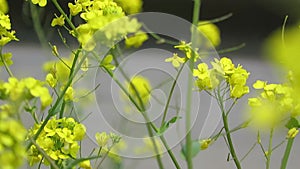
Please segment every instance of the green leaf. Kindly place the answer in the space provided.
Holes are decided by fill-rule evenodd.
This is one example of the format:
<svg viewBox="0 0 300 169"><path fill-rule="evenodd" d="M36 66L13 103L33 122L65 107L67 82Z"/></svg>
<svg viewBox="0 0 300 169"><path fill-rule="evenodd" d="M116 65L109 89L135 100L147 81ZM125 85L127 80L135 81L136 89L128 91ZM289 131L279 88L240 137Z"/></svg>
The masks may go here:
<svg viewBox="0 0 300 169"><path fill-rule="evenodd" d="M192 158L196 156L200 151L201 150L200 146L201 146L198 140L196 140L192 142L192 156L191 156ZM181 157L184 159L186 159L186 145L184 145L181 150Z"/></svg>
<svg viewBox="0 0 300 169"><path fill-rule="evenodd" d="M299 128L299 123L297 119L292 117L291 119L290 117L290 119L285 126L286 127L289 129L295 128Z"/></svg>
<svg viewBox="0 0 300 169"><path fill-rule="evenodd" d="M174 117L170 120L169 120L168 124L172 124L176 122L177 120L182 118L183 117L176 116Z"/></svg>
<svg viewBox="0 0 300 169"><path fill-rule="evenodd" d="M170 124L174 124L178 119L182 119L180 118L182 117L176 116L174 117L170 120L168 122L164 122L160 128L158 129L157 134L160 136L161 135L169 128Z"/></svg>

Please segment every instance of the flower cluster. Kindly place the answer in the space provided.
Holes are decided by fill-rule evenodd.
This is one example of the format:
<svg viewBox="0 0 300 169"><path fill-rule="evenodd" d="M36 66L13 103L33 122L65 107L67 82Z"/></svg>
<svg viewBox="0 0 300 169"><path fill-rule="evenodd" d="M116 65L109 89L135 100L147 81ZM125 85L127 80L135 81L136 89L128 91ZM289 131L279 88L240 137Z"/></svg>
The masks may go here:
<svg viewBox="0 0 300 169"><path fill-rule="evenodd" d="M115 161L115 162L120 163L121 161L121 157L118 155L120 151L126 149L127 147L126 143L121 139L121 137L113 133L108 134L105 132L101 132L103 133L96 133L95 137L100 149L99 148L100 152L99 153L103 155L107 153L108 153L108 157L109 157Z"/></svg>
<svg viewBox="0 0 300 169"><path fill-rule="evenodd" d="M196 80L196 86L201 90L211 90L216 88L220 83L223 79L224 79L227 85L229 86L230 90L230 96L233 98L239 98L248 93L249 93L249 88L246 84L249 74L241 65L235 66L229 58L224 57L219 60L215 59L211 64L214 68L209 69L207 64L205 63L201 63L199 64L197 69L194 69L193 74L197 79Z"/></svg>
<svg viewBox="0 0 300 169"><path fill-rule="evenodd" d="M11 41L14 40L18 40L15 36L15 31L11 30L11 23L8 15L5 15L1 10L0 12L0 46L4 46L5 45Z"/></svg>
<svg viewBox="0 0 300 169"><path fill-rule="evenodd" d="M23 162L23 160L26 155L24 144L25 137L27 133L26 129L23 126L20 122L13 118L12 117L10 111L10 106L8 105L4 105L0 106L0 160L1 168L6 168L10 169L17 168L21 166Z"/></svg>
<svg viewBox="0 0 300 169"><path fill-rule="evenodd" d="M77 122L72 118L65 118L59 119L53 118L49 120L39 136L36 141L37 145L54 161L59 165L61 165L63 161L70 158L75 159L77 158L77 154L80 148L78 141L81 141L85 135L86 129L84 125ZM28 154L28 158L31 166L42 161L46 166L50 162L43 158L43 156L35 145L32 145L29 150ZM35 126L30 130L29 137L33 137L41 127L41 124L35 124Z"/></svg>
<svg viewBox="0 0 300 169"><path fill-rule="evenodd" d="M285 84L269 84L265 81L257 80L253 85L254 88L261 91L259 97L249 98L248 103L251 108L251 117L254 124L262 128L271 128L281 123L286 119L290 119L287 117L295 117L299 116L300 108L299 100L295 98L294 90L291 85Z"/></svg>
<svg viewBox="0 0 300 169"><path fill-rule="evenodd" d="M14 77L9 77L8 82L0 83L0 99L5 100L11 101L13 103L19 103L24 100L30 100L34 98L39 98L40 100L42 109L46 108L48 106L52 103L52 98L47 87L44 86L44 82L42 82L31 77L19 80L18 79Z"/></svg>
<svg viewBox="0 0 300 169"><path fill-rule="evenodd" d="M69 2L68 6L70 9L70 13L72 16L79 15L85 22L84 24L80 24L76 29L76 33L72 31L72 34L76 36L78 40L86 50L90 50L94 49L96 41L93 38L96 32L98 32L97 37L108 46L112 46L114 41L124 38L127 34L136 32L140 29L141 25L136 19L131 19L125 16L125 14L123 10L117 3L112 0L76 0L74 4ZM112 22L117 20L118 18L118 22ZM109 24L109 28L105 26Z"/></svg>

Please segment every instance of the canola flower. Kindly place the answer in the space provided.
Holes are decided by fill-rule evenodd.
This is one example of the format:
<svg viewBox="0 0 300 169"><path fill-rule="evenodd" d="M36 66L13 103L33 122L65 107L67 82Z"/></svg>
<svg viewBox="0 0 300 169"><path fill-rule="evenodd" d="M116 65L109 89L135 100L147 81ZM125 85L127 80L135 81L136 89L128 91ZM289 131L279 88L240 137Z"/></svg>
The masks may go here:
<svg viewBox="0 0 300 169"><path fill-rule="evenodd" d="M200 146L200 150L206 150L213 142L213 140L211 139L203 139L205 140L200 140L199 142Z"/></svg>
<svg viewBox="0 0 300 169"><path fill-rule="evenodd" d="M104 155L103 156L107 155L109 157L117 163L120 163L122 160L122 158L118 155L120 151L121 151L127 148L127 145L125 141L118 135L117 135L114 133L107 134L106 132L102 132L100 133L96 133L95 136L97 142L100 149L100 154Z"/></svg>
<svg viewBox="0 0 300 169"><path fill-rule="evenodd" d="M208 47L212 45L215 47L219 46L221 42L220 31L218 27L214 24L207 21L201 21L198 23L197 30L199 31L210 41L205 42L204 46ZM199 42L200 44L202 43L200 42Z"/></svg>
<svg viewBox="0 0 300 169"><path fill-rule="evenodd" d="M180 57L177 53L174 53L172 57L165 59L165 62L171 62L174 67L176 68L180 67L183 62L184 64L185 59Z"/></svg>
<svg viewBox="0 0 300 169"><path fill-rule="evenodd" d="M210 70L206 63L199 63L197 69L194 69L193 74L196 78L196 82L195 83L196 87L200 90L212 90L214 89L224 80L229 87L230 91L230 94L231 98L239 98L248 93L249 93L249 88L246 84L248 78L250 73L248 72L240 65L235 66L229 58L224 57L220 59L221 60L216 59L212 62L211 63L212 67Z"/></svg>
<svg viewBox="0 0 300 169"><path fill-rule="evenodd" d="M80 145L77 143L85 138L86 129L84 125L75 121L73 118L67 118L65 117L61 119L57 119L54 117L49 120L39 136L36 141L37 145L57 164L62 165L64 161L71 158L76 159L80 148ZM40 153L35 145L32 145L28 151L28 159L31 166L42 161L45 165L49 165L49 161L48 161L42 157L44 156ZM29 132L29 138L33 136L38 131L41 126L41 122L40 124L36 124Z"/></svg>
<svg viewBox="0 0 300 169"><path fill-rule="evenodd" d="M133 35L125 38L125 44L127 48L133 47L138 48L147 40L148 40L148 35L144 32L141 31L137 32Z"/></svg>
<svg viewBox="0 0 300 169"><path fill-rule="evenodd" d="M52 27L57 26L63 26L65 23L65 19L63 15L62 15L58 17L57 16L52 20L51 25Z"/></svg>
<svg viewBox="0 0 300 169"><path fill-rule="evenodd" d="M299 100L295 95L295 91L293 87L289 83L281 84L269 84L265 81L257 80L253 85L254 89L260 91L260 95L256 97L250 98L248 99L248 103L251 107L250 114L250 118L252 119L252 123L256 126L263 128L273 128L279 125L279 126L286 122L286 119L293 117L295 118L299 116L300 108Z"/></svg>
<svg viewBox="0 0 300 169"><path fill-rule="evenodd" d="M140 75L139 75L131 78L130 83L126 83L126 84L128 91L129 94L133 99L140 107L147 106L150 100L151 95L150 92L152 89L151 83L150 83L148 79Z"/></svg>
<svg viewBox="0 0 300 169"><path fill-rule="evenodd" d="M0 99L7 100L13 102L20 102L26 100L31 100L34 98L39 98L41 103L41 108L43 109L50 105L52 102L52 98L47 87L44 86L44 82L35 79L31 77L22 79L20 80L14 77L10 77L7 82L0 84L0 93L1 97Z"/></svg>
<svg viewBox="0 0 300 169"><path fill-rule="evenodd" d="M31 0L33 4L36 4L40 6L41 7L45 7L47 4L47 0Z"/></svg>
<svg viewBox="0 0 300 169"><path fill-rule="evenodd" d="M25 137L27 133L27 132L23 125L13 117L9 109L12 106L6 105L1 105L0 108L0 160L1 168L5 168L9 169L20 168L23 163L23 161L26 156L26 152L24 144Z"/></svg>
<svg viewBox="0 0 300 169"><path fill-rule="evenodd" d="M76 1L73 3L69 3L68 6L70 10L71 15L74 16L79 15L84 22L76 27L76 31L79 35L76 35L72 32L71 33L76 36L76 37L85 50L93 50L96 44L96 40L103 42L108 46L113 46L114 42L120 40L130 33L135 33L140 29L141 25L135 18L132 19L128 17L125 17L125 13L121 7L117 3L112 0L97 0L93 1L89 0L85 0L81 1ZM105 27L109 24L109 28ZM97 39L93 39L95 35Z"/></svg>
<svg viewBox="0 0 300 169"><path fill-rule="evenodd" d="M113 59L113 55L110 54L108 55L101 61L100 66L101 67L103 67L111 71L112 71L116 68L115 65L112 64Z"/></svg>
<svg viewBox="0 0 300 169"><path fill-rule="evenodd" d="M114 0L118 5L122 7L124 11L128 14L135 14L141 12L142 10L143 1L141 0Z"/></svg>
<svg viewBox="0 0 300 169"><path fill-rule="evenodd" d="M48 83L51 87L54 86L56 86L59 81L61 84L65 84L67 81L69 77L70 71L70 67L72 64L73 58L72 56L68 58L61 58L61 60L57 61L49 61L45 63L44 62L43 69L44 71L52 75L52 77L48 77L48 80L46 79ZM51 81L53 82L50 82Z"/></svg>
<svg viewBox="0 0 300 169"><path fill-rule="evenodd" d="M195 49L195 51L192 50L191 43L187 43L184 41L180 41L180 44L175 46L174 47L174 48L179 50L183 52L186 56L186 58L190 59L192 55L193 51L195 56L194 59L195 57L195 63L197 60L200 57L197 51L199 50L197 49Z"/></svg>
<svg viewBox="0 0 300 169"><path fill-rule="evenodd" d="M264 47L265 55L270 57L270 59L276 63L282 68L282 67L286 69L288 71L293 71L298 88L299 86L300 82L296 79L299 79L300 75L300 69L298 65L299 59L300 57L298 44L300 43L300 33L299 24L296 24L285 28L285 33L284 31L282 35L282 30L280 29L277 30L270 35L265 42Z"/></svg>
<svg viewBox="0 0 300 169"><path fill-rule="evenodd" d="M10 20L9 15L4 14L1 10L0 13L0 46L4 46L5 45L11 41L16 40L14 41L18 41L18 40L15 35L15 31L11 30L11 24Z"/></svg>
<svg viewBox="0 0 300 169"><path fill-rule="evenodd" d="M9 9L8 4L6 0L0 0L0 11L5 14L9 11Z"/></svg>

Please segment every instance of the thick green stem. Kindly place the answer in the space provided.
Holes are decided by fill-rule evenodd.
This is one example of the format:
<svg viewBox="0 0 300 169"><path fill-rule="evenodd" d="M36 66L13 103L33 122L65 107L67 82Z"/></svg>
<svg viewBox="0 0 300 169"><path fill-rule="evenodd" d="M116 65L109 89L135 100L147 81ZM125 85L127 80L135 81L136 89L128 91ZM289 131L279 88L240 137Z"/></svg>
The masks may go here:
<svg viewBox="0 0 300 169"><path fill-rule="evenodd" d="M196 38L195 34L197 33L197 29L196 27L199 21L200 8L201 4L201 0L194 0L193 18L192 37L191 36L192 42L192 55L190 59L189 60L189 69L190 71L188 75L188 84L187 88L188 90L187 92L186 113L186 157L187 165L188 169L192 169L193 167L192 154L192 144L191 125L191 121L192 101L192 97L193 79L193 74L192 74L194 67L194 63L195 53L196 45L195 47Z"/></svg>
<svg viewBox="0 0 300 169"><path fill-rule="evenodd" d="M273 139L274 129L272 128L270 132L270 136L269 141L268 150L266 155L267 159L266 164L266 169L270 169L270 164L272 152L272 145Z"/></svg>
<svg viewBox="0 0 300 169"><path fill-rule="evenodd" d="M291 150L293 145L294 139L295 138L290 138L289 137L288 142L286 146L285 152L281 162L281 168L279 169L286 169L286 168L288 161Z"/></svg>

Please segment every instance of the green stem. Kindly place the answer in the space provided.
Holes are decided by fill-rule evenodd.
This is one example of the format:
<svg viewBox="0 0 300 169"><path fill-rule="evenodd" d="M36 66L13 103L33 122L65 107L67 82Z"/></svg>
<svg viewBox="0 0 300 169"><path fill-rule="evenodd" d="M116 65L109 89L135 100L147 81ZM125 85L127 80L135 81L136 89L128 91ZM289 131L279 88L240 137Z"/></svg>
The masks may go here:
<svg viewBox="0 0 300 169"><path fill-rule="evenodd" d="M189 60L189 69L190 71L188 75L188 85L187 89L188 89L187 93L186 112L186 159L188 169L193 169L192 152L192 144L191 125L191 119L192 101L192 97L193 79L193 75L192 73L194 68L195 48L196 37L195 34L197 33L197 29L196 27L199 21L200 8L201 4L201 0L194 0L193 19L192 38L191 36L192 42L192 55L190 59Z"/></svg>
<svg viewBox="0 0 300 169"><path fill-rule="evenodd" d="M64 100L61 106L61 109L59 115L59 119L62 119L64 115L64 112L66 103Z"/></svg>
<svg viewBox="0 0 300 169"><path fill-rule="evenodd" d="M181 169L181 168L175 156L168 145L166 140L162 134L160 137L160 138L163 144L167 150L168 153L175 166L177 169Z"/></svg>
<svg viewBox="0 0 300 169"><path fill-rule="evenodd" d="M154 147L154 150L156 154L155 156L158 163L160 169L164 169L163 163L161 159L161 154L159 152L156 142L154 138L154 135L150 124L151 122L146 113L144 111L143 115L144 113L144 117L146 121L146 125L148 133Z"/></svg>
<svg viewBox="0 0 300 169"><path fill-rule="evenodd" d="M6 62L3 57L2 50L2 45L0 48L0 57L1 61L3 64L6 70L6 71L10 77L14 77L13 73L12 72Z"/></svg>
<svg viewBox="0 0 300 169"><path fill-rule="evenodd" d="M266 169L270 169L270 164L272 152L272 145L273 139L274 129L272 128L270 132L270 136L269 140L268 151L266 156L267 158L266 165Z"/></svg>
<svg viewBox="0 0 300 169"><path fill-rule="evenodd" d="M220 90L218 88L217 96L220 108L222 112L222 118L225 131L228 144L230 153L235 163L237 169L241 169L242 168L239 160L236 154L233 144L230 131L228 122L228 118L227 113L224 107L223 100L223 99L220 94Z"/></svg>
<svg viewBox="0 0 300 169"><path fill-rule="evenodd" d="M288 161L291 150L293 145L294 139L295 138L290 138L289 137L288 142L286 146L285 152L281 162L281 168L279 169L286 169L286 168Z"/></svg>
<svg viewBox="0 0 300 169"><path fill-rule="evenodd" d="M165 121L169 106L173 93L179 77L180 76L185 64L187 63L185 61L179 70L173 83L170 90L166 104L164 109L163 116L161 123L161 127Z"/></svg>
<svg viewBox="0 0 300 169"><path fill-rule="evenodd" d="M58 0L52 0L52 2L54 5L58 10L64 17L68 24L75 33L76 37L78 35L78 31L77 33L76 28L72 22L69 18L68 16L61 7L57 1Z"/></svg>
<svg viewBox="0 0 300 169"><path fill-rule="evenodd" d="M64 96L68 88L69 87L70 87L74 78L76 74L80 69L84 61L87 56L88 55L84 55L78 64L79 65L75 68L73 68L74 70L72 74L62 91L57 99L54 104L48 112L48 114L43 122L41 126L37 132L33 137L33 140L36 140L41 133L44 128L51 117L55 115L58 111L59 106L60 106L62 101L63 101ZM27 146L27 150L29 149L32 144L32 141L30 141ZM78 57L79 57L79 52L75 57L74 59ZM80 50L79 48L78 50Z"/></svg>
<svg viewBox="0 0 300 169"><path fill-rule="evenodd" d="M70 67L69 77L68 77L71 83L69 84L71 85L73 81L73 78L72 77L76 75L74 73L76 65L81 51L81 49L80 49L75 52L75 56L73 60L71 68ZM59 118L63 118L64 114L64 113L66 102L63 100L59 116ZM64 65L68 66L67 64Z"/></svg>
<svg viewBox="0 0 300 169"><path fill-rule="evenodd" d="M50 164L51 168L55 169L59 169L60 168L56 165L55 161L52 160L48 155L35 141L31 139L32 144L35 145L35 146L37 149L43 156Z"/></svg>
<svg viewBox="0 0 300 169"><path fill-rule="evenodd" d="M143 102L141 102L141 108L136 101L128 92L118 79L115 78L112 72L108 69L104 67L104 68L106 71L110 76L117 84L130 100L141 113L143 116L146 122L146 125L149 136L154 146L155 152L156 152L156 156L155 156L158 163L160 169L164 169L163 164L161 159L161 155L160 155L155 141L153 137L154 135L152 129L152 128L156 129L156 127L152 124L147 115L144 108ZM137 91L136 89L137 97L141 99Z"/></svg>

